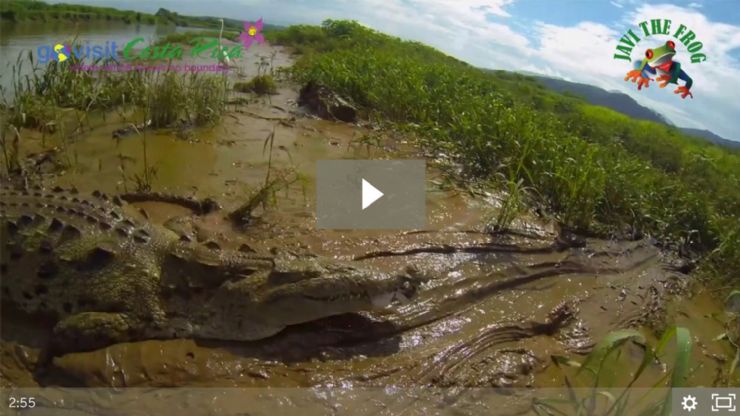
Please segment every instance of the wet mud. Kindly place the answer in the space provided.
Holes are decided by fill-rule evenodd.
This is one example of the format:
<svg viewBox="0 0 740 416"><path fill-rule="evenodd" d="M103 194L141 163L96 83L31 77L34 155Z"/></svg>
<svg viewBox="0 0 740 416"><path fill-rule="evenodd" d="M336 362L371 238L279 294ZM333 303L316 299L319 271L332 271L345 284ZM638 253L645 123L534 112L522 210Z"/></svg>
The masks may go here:
<svg viewBox="0 0 740 416"><path fill-rule="evenodd" d="M669 267L671 258L648 240L613 241L584 238L581 244L566 243L557 224L530 215L517 222L516 229L508 233L487 233L486 219L496 207L491 201L448 185L431 160L428 178L428 228L412 232L315 230L315 161L322 159L416 158L423 154L395 133L381 130L366 122L346 123L317 119L296 106L299 87L283 81L277 95L232 107L217 127L194 130L187 141L168 131L148 131L143 135L113 141L110 134L122 125L107 120L52 155L32 160L46 168L38 176L48 185L73 185L82 190L130 195L131 206L150 221L167 225L198 241L213 241L224 247L267 251L275 247L333 257L391 272L411 267L425 279L415 301L384 312L342 315L291 327L268 339L244 344L195 339L155 340L119 344L94 351L42 358L45 328L41 319L25 317L7 308L3 310L0 376L2 386L131 387L264 387L281 388L339 386L351 396L354 388L420 387L439 388L562 387L563 377L551 363L551 355L575 357L588 352L608 331L636 327L650 336L672 322L687 326L700 340L710 340L723 331L719 307L705 294L687 300L685 290L691 277ZM692 374L691 384L713 385L732 352L724 344L705 341L691 353L698 370ZM269 171L271 175L290 174L301 178L272 192L268 202L258 206L249 225L237 228L227 214L240 206L264 184ZM156 171L150 187L162 195L149 198L136 190L132 177L143 169L144 150L148 166ZM34 156L62 145L31 135L24 154ZM666 373L658 363L650 366L640 386L648 387ZM162 396L142 396L140 405L156 413ZM198 208L206 198L219 203L207 210ZM274 133L272 151L265 149L265 137ZM625 358L633 365L639 365L640 355ZM66 167L60 169L54 161L66 157ZM526 402L526 398L511 397L502 402ZM160 196L165 194L183 196L184 201ZM272 393L265 393L261 400L269 401Z"/></svg>

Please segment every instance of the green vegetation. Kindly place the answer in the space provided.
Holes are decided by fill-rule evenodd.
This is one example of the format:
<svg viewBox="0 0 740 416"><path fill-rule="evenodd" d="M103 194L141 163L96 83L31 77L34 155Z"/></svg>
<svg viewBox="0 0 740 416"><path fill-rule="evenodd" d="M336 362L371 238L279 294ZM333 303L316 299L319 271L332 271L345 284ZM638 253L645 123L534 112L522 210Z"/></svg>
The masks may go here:
<svg viewBox="0 0 740 416"><path fill-rule="evenodd" d="M234 83L234 90L241 92L252 92L260 95L275 94L277 90L275 82L271 75L259 75L246 82L238 82Z"/></svg>
<svg viewBox="0 0 740 416"><path fill-rule="evenodd" d="M53 19L78 20L93 20L97 19L112 20L118 20L128 23L140 23L153 24L157 22L156 16L150 14L131 11L118 10L113 8L67 4L63 3L53 4L32 0L3 0L0 4L0 19L8 21L45 21Z"/></svg>
<svg viewBox="0 0 740 416"><path fill-rule="evenodd" d="M221 20L215 17L187 16L161 8L154 14L112 8L61 3L51 4L35 0L1 0L0 5L0 20L13 22L61 20L84 21L94 20L121 21L127 24L137 23L146 24L160 24L202 28L220 29ZM225 29L231 31L230 35L235 32L237 33L228 39L234 39L243 28L243 21L236 19L223 19ZM279 28L273 25L265 24L262 29L267 31Z"/></svg>
<svg viewBox="0 0 740 416"><path fill-rule="evenodd" d="M184 125L202 125L213 124L219 121L225 110L226 86L224 79L213 76L204 76L198 73L184 75L172 72L154 73L145 83L145 93L144 97L146 112L153 127L169 127L178 123Z"/></svg>
<svg viewBox="0 0 740 416"><path fill-rule="evenodd" d="M112 109L119 105L137 100L136 93L142 90L143 80L140 74L131 73L123 75L102 71L73 71L68 69L68 64L61 64L55 61L50 62L42 71L34 66L33 57L30 52L27 56L19 55L12 70L12 94L2 94L6 98L10 96L14 97L14 102L2 102L3 125L12 125L19 129L26 128L36 128L53 132L58 124L56 119L62 109L76 110L82 113L92 109ZM33 68L30 75L20 76L26 64ZM69 65L78 63L74 57ZM99 65L105 65L109 62L103 61Z"/></svg>
<svg viewBox="0 0 740 416"><path fill-rule="evenodd" d="M179 26L199 27L208 28L220 28L221 22L221 18L202 16L185 16L168 10L163 8L161 8L155 13L159 23L167 23ZM224 28L237 31L243 30L243 21L225 18L224 20Z"/></svg>
<svg viewBox="0 0 740 416"><path fill-rule="evenodd" d="M322 27L296 26L268 34L270 41L296 48L304 53L292 71L297 81L314 80L353 100L376 118L393 123L418 137L418 142L432 153L449 155L465 168L466 179L509 191L508 209L514 213L522 200L548 209L564 226L579 232L607 236L636 236L648 234L657 238L664 246L707 258L702 268L714 276L737 283L740 260L740 154L682 135L678 130L659 124L634 120L604 108L588 105L579 99L551 92L529 77L519 74L478 69L416 42L408 42L373 31L354 22L327 20ZM505 227L511 219L504 215L497 226Z"/></svg>
<svg viewBox="0 0 740 416"><path fill-rule="evenodd" d="M292 166L282 169L275 168L272 163L273 157L275 137L275 127L270 131L263 144L263 154L267 152L268 162L264 181L260 186L255 189L251 190L247 201L228 215L229 219L238 226L244 227L251 223L255 217L254 213L260 206L264 211L277 203L276 193L285 189L298 182L302 185L305 200L307 178ZM290 152L284 148L280 150L284 150L290 158Z"/></svg>
<svg viewBox="0 0 740 416"><path fill-rule="evenodd" d="M188 128L194 126L212 125L218 122L224 114L228 88L226 78L216 75L152 71L109 72L92 68L72 70L70 66L80 63L74 56L70 62L60 63L54 60L42 68L34 66L33 55L19 56L12 70L12 91L0 93L4 97L0 107L0 146L3 150L4 164L9 174L20 167L17 148L23 129L28 128L59 136L64 141L89 127L90 114L97 111L103 114L112 111L117 111L133 124L150 126L155 128L166 127ZM107 61L99 61L95 65L101 67L111 63ZM29 65L33 68L29 71L23 70L24 65ZM4 101L8 97L13 97L13 101Z"/></svg>
<svg viewBox="0 0 740 416"><path fill-rule="evenodd" d="M226 98L226 84L222 77L197 73L180 74L172 72L148 71L110 72L89 68L85 70L71 70L70 66L79 63L73 56L71 62L60 63L54 60L42 69L35 67L30 53L25 60L20 55L13 69L13 94L5 94L15 97L13 102L2 103L4 122L17 128L43 128L53 125L54 114L63 108L85 112L92 110L112 110L120 106L132 105L148 115L154 127L165 127L179 120L199 125L216 123L223 112ZM31 75L20 76L23 64L32 65ZM99 67L109 65L110 61L100 61L96 63Z"/></svg>
<svg viewBox="0 0 740 416"><path fill-rule="evenodd" d="M686 328L674 327L665 332L655 347L650 345L640 333L634 330L622 330L609 333L594 348L582 363L577 362L561 356L552 356L553 362L564 374L568 396L567 400L534 399L533 410L539 415L554 415L615 416L628 414L651 415L669 415L671 411L671 391L663 398L656 401L646 402L655 388L664 387L679 388L685 386L690 372L689 366L692 347L690 332ZM663 355L670 341L675 338L675 357L664 377L656 383L652 382L649 392L636 400L629 389L640 379L647 367L663 360ZM638 368L625 371L625 361L629 362L631 355L623 351L631 341L639 345L645 350ZM627 382L616 396L609 390L623 382ZM579 390L588 392L584 397L579 397ZM575 374L569 374L568 368L576 368ZM630 376L627 380L619 380L620 376Z"/></svg>
<svg viewBox="0 0 740 416"><path fill-rule="evenodd" d="M217 31L186 31L188 32L173 33L160 37L155 43L155 45L173 44L177 43L184 44L192 44L193 40L203 37L218 38L220 33ZM234 31L224 31L222 37L224 39L234 40L238 37L239 33Z"/></svg>
<svg viewBox="0 0 740 416"><path fill-rule="evenodd" d="M733 290L725 300L725 312L726 318L725 325L726 331L715 338L715 341L727 340L735 350L735 354L734 358L729 364L727 372L727 387L731 386L736 368L740 362L740 290Z"/></svg>

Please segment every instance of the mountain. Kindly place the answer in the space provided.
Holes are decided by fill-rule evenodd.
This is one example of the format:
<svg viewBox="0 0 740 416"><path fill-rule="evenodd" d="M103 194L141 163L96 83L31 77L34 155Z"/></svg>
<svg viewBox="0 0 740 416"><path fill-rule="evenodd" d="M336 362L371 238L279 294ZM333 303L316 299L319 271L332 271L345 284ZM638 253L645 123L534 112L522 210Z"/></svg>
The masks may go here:
<svg viewBox="0 0 740 416"><path fill-rule="evenodd" d="M708 130L695 129L691 128L679 128L682 132L688 135L705 139L711 142L721 146L737 149L740 149L740 142L729 140L719 136L716 134Z"/></svg>
<svg viewBox="0 0 740 416"><path fill-rule="evenodd" d="M226 18L221 18L210 16L196 16L182 15L164 8L160 8L154 15L162 21L166 21L179 26L205 27L218 29L223 19L225 29L236 30L243 30L244 26L244 21L238 19ZM282 26L267 24L263 25L264 30L280 29Z"/></svg>
<svg viewBox="0 0 740 416"><path fill-rule="evenodd" d="M670 124L663 116L652 110L641 105L628 95L617 92L610 92L600 88L586 84L575 83L559 79L540 76L534 76L538 81L547 87L561 93L568 93L579 96L587 100L591 104L603 106L614 110L634 118L648 120L666 124Z"/></svg>
<svg viewBox="0 0 740 416"><path fill-rule="evenodd" d="M541 76L528 73L527 75L532 76L545 86L560 93L567 93L582 97L588 102L592 104L606 107L634 118L653 121L669 125L674 125L660 114L640 104L628 95L618 92L612 92L590 85L571 82L560 79ZM725 139L710 131L690 128L677 127L685 134L703 139L718 145L735 149L740 149L740 142Z"/></svg>

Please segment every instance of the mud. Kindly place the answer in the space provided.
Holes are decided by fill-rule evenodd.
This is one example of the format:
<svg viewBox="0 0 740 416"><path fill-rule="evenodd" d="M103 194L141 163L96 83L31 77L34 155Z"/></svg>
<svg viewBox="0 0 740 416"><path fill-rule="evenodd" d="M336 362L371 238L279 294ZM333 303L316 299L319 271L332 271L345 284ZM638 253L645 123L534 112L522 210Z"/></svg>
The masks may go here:
<svg viewBox="0 0 740 416"><path fill-rule="evenodd" d="M289 328L270 339L251 343L229 343L194 339L160 340L120 344L96 351L43 358L44 329L32 330L29 318L3 310L0 379L4 386L165 387L263 387L282 388L334 386L358 399L366 388L432 387L437 388L562 387L562 374L551 365L551 355L575 357L589 351L596 341L612 330L631 327L642 329L648 336L674 322L689 328L704 343L693 351L692 362L698 365L689 384L714 385L733 353L726 344L708 341L723 332L722 322L714 318L721 310L706 294L691 300L681 297L690 277L670 267L671 259L647 239L632 241L585 239L578 245L564 244L556 224L529 215L519 220L513 233L488 233L485 220L495 209L495 196L485 198L448 186L431 161L428 179L429 228L412 232L315 230L315 162L319 159L421 157L420 151L395 134L365 125L325 121L305 115L297 106L298 86L283 82L276 96L246 104L234 104L220 126L192 131L191 140L181 140L173 132L153 131L116 142L109 137L121 124L104 122L54 154L72 161L64 170L45 160L46 169L38 173L46 185L74 185L82 190L99 189L107 193L137 195L128 199L151 221L175 226L195 240L214 241L223 246L266 250L276 247L307 251L393 271L412 266L426 278L416 301L391 311L338 316ZM272 191L246 228L235 227L228 214L261 188L269 172L298 174L301 180ZM180 195L192 199L150 198L137 194L135 177L143 172L145 148L147 164L157 172L149 185L162 195ZM29 135L22 150L29 155L62 145L40 135ZM638 386L648 387L665 374L663 365L653 364ZM163 396L142 394L139 405L156 413ZM199 209L207 197L221 205L220 209ZM626 357L627 365L639 365L639 353ZM264 147L266 137L274 132L272 151ZM528 398L510 397L503 402L525 403ZM412 401L414 389L396 396ZM276 396L266 392L261 400L265 403Z"/></svg>

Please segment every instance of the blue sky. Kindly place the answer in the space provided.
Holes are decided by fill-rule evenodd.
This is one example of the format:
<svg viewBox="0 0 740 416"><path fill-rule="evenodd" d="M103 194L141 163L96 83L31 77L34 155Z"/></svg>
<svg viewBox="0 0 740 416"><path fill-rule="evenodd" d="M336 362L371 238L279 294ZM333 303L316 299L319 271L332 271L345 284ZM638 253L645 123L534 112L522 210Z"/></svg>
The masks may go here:
<svg viewBox="0 0 740 416"><path fill-rule="evenodd" d="M253 0L159 0L151 1L115 0L66 0L72 2L107 5L153 12L162 7L186 14L222 16L252 20L262 16L267 23L285 24L298 23L318 23L327 18L351 18L383 32L423 42L480 67L533 72L627 93L644 105L657 110L679 126L709 129L727 138L740 141L740 0L678 0L673 2L625 0ZM660 89L653 82L649 89L638 92L635 85L622 80L632 64L612 59L618 40L628 29L638 30L638 23L653 18L672 19L672 33L681 23L695 32L707 57L706 62L692 63L686 47L678 41L676 59L694 80L693 99L682 99L673 93L673 88ZM632 53L633 59L643 56L645 49L662 45L670 36L660 35L642 39Z"/></svg>

